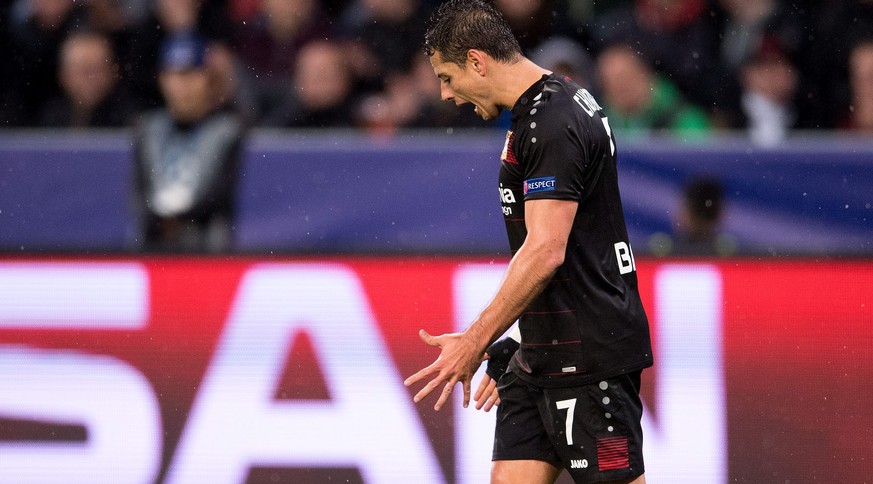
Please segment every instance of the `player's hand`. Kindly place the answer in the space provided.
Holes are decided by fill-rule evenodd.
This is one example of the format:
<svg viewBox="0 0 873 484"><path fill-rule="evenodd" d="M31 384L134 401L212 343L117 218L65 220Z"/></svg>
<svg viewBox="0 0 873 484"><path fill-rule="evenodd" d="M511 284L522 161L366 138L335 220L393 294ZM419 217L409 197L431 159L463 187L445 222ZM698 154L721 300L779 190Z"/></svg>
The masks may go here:
<svg viewBox="0 0 873 484"><path fill-rule="evenodd" d="M475 409L479 410L484 409L485 412L488 412L494 407L499 405L500 401L497 389L497 381L493 379L486 373L483 376L473 396L474 401L476 401Z"/></svg>
<svg viewBox="0 0 873 484"><path fill-rule="evenodd" d="M428 345L442 348L438 358L430 365L419 371L405 380L404 385L410 386L429 377L433 376L430 382L415 395L414 400L417 404L438 387L442 386L442 390L434 407L437 412L441 409L450 396L456 383L461 383L464 391L463 404L465 408L469 405L471 390L471 379L482 362L483 351L477 347L471 338L463 333L454 333L437 336L432 336L422 329L419 333L422 340Z"/></svg>

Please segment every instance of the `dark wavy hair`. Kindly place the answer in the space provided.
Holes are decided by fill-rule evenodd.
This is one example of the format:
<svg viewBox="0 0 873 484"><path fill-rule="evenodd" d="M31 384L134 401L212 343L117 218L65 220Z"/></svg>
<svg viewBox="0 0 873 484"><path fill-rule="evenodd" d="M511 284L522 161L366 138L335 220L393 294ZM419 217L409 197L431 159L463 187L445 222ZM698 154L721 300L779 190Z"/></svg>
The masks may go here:
<svg viewBox="0 0 873 484"><path fill-rule="evenodd" d="M453 62L462 67L466 65L466 58L468 49L478 49L500 62L510 63L521 59L522 53L520 45L502 14L489 2L481 0L449 0L441 5L430 17L424 43L425 55L432 56L437 50L446 62Z"/></svg>

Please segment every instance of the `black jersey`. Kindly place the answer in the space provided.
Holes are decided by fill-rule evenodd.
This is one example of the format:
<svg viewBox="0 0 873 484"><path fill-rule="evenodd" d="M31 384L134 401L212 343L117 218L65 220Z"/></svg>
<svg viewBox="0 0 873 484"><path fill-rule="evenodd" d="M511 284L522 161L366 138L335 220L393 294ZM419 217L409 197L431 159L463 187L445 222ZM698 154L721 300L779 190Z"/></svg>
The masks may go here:
<svg viewBox="0 0 873 484"><path fill-rule="evenodd" d="M538 199L559 199L579 202L569 239L564 262L543 291L518 319L522 343L509 367L521 378L536 385L550 387L582 384L652 366L653 361L648 323L639 295L633 255L628 239L617 182L615 143L605 115L591 95L569 79L548 74L527 90L512 109L512 123L501 157L500 196L512 254L520 248L527 234L524 218L524 201Z"/></svg>

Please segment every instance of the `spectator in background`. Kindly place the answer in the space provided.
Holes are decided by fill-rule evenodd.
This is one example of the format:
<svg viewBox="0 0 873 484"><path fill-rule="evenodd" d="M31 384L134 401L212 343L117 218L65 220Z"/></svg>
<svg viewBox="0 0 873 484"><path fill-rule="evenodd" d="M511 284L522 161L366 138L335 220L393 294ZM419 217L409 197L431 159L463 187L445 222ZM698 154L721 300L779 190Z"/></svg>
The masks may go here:
<svg viewBox="0 0 873 484"><path fill-rule="evenodd" d="M386 76L384 90L366 94L356 106L355 117L356 126L364 128L372 135L389 136L402 128L494 128L493 123L485 121L475 114L470 105L458 107L441 100L439 81L434 75L433 68L425 55L414 56L409 72L395 72Z"/></svg>
<svg viewBox="0 0 873 484"><path fill-rule="evenodd" d="M228 0L227 5L227 11L229 19L235 25L239 24L240 25L247 23L256 19L260 10L260 0Z"/></svg>
<svg viewBox="0 0 873 484"><path fill-rule="evenodd" d="M551 38L533 49L531 60L538 65L553 72L570 78L599 98L599 92L596 86L595 64L593 59L582 45L568 38L559 36Z"/></svg>
<svg viewBox="0 0 873 484"><path fill-rule="evenodd" d="M751 54L749 59L744 62L741 68L742 102L743 111L746 121L746 128L750 138L755 144L763 146L776 146L787 138L790 132L797 124L797 117L795 105L795 97L798 91L798 71L791 58L777 38L768 36L761 39L757 52Z"/></svg>
<svg viewBox="0 0 873 484"><path fill-rule="evenodd" d="M850 108L845 127L858 132L873 133L873 36L858 42L850 51L848 67L851 96Z"/></svg>
<svg viewBox="0 0 873 484"><path fill-rule="evenodd" d="M203 40L193 35L180 34L168 38L163 45L160 60L159 82L167 108L146 114L137 128L135 138L137 204L142 220L142 249L149 251L221 252L231 249L235 187L242 143L245 136L244 126L239 116L221 108L214 70L206 62L206 47Z"/></svg>
<svg viewBox="0 0 873 484"><path fill-rule="evenodd" d="M625 138L644 137L653 134L671 134L690 139L698 139L708 134L710 130L710 123L704 111L686 101L676 87L665 78L654 71L631 47L624 45L615 45L603 51L597 59L597 75L604 102L604 110L608 116L610 125L613 129L623 132Z"/></svg>
<svg viewBox="0 0 873 484"><path fill-rule="evenodd" d="M797 70L793 68L797 66L796 54L805 51L804 32L807 28L805 17L799 13L797 4L789 6L777 0L718 0L726 15L725 23L721 29L720 62L740 85L743 92L742 106L742 114L746 116L746 127L753 123L756 119L749 119L749 61L758 59L762 50L778 48L783 61L792 63L792 80L782 79L793 85L792 99L785 101L779 101L792 111L790 121L783 121L791 126L804 127L799 121L801 116L805 121L809 117L799 111L805 110L806 101L801 97L794 97L804 81ZM771 76L774 80L787 72L782 72ZM766 55L773 57L773 52Z"/></svg>
<svg viewBox="0 0 873 484"><path fill-rule="evenodd" d="M719 63L719 42L717 25L708 8L707 0L634 0L632 8L618 8L595 19L592 28L596 54L617 43L631 46L645 62L667 78L693 104L705 109L713 124L718 127L735 127L739 125L739 90L736 78Z"/></svg>
<svg viewBox="0 0 873 484"><path fill-rule="evenodd" d="M151 13L145 21L131 25L129 34L122 37L121 44L117 42L122 76L125 80L132 94L148 107L158 107L163 100L156 78L153 74L159 69L159 55L164 40L171 36L195 34L205 37L208 41L227 41L231 30L223 5L223 0L151 0Z"/></svg>
<svg viewBox="0 0 873 484"><path fill-rule="evenodd" d="M367 60L374 63L375 73L369 69L364 73L380 76L403 70L412 63L413 57L420 55L420 43L425 29L422 20L422 6L420 0L357 0L348 7L343 20L344 27L343 36L350 38L369 51L370 55L366 56ZM355 65L356 69L366 69L366 66Z"/></svg>
<svg viewBox="0 0 873 484"><path fill-rule="evenodd" d="M12 59L8 28L9 24L9 8L10 0L0 0L0 79L10 79L13 74L11 68ZM11 114L6 114L11 111L12 94L10 91L10 83L3 81L0 85L0 128L5 128L9 126Z"/></svg>
<svg viewBox="0 0 873 484"><path fill-rule="evenodd" d="M738 72L745 61L755 54L766 35L778 40L785 48L794 50L800 47L803 33L803 26L798 16L792 14L777 0L718 0L727 15L727 19L722 31L721 54L721 62L734 72Z"/></svg>
<svg viewBox="0 0 873 484"><path fill-rule="evenodd" d="M655 255L661 256L674 255L699 256L729 256L735 254L737 250L736 239L722 230L724 211L724 203L721 183L715 179L703 177L691 179L684 186L677 219L673 223L673 235L660 233L654 234L649 241L649 250Z"/></svg>
<svg viewBox="0 0 873 484"><path fill-rule="evenodd" d="M158 72L158 55L166 38L192 35L202 37L209 45L206 62L214 74L215 90L219 104L229 107L246 116L247 122L256 118L257 87L247 73L238 56L231 46L232 30L224 0L153 0L152 19L143 27L138 27L131 33L132 41L126 45L126 54L122 60L127 77L136 93L152 107L159 105L164 101L164 97L159 91L156 77L142 74L146 72ZM157 101L153 101L152 89L159 96ZM97 0L102 1L118 1L114 0Z"/></svg>
<svg viewBox="0 0 873 484"><path fill-rule="evenodd" d="M63 43L60 54L59 82L63 90L63 94L49 100L42 110L40 125L51 127L71 127L75 128L98 127L104 128L130 126L140 108L118 83L118 69L109 39L104 35L94 32L83 31L71 35Z"/></svg>
<svg viewBox="0 0 873 484"><path fill-rule="evenodd" d="M89 28L99 31L110 36L128 31L132 26L141 24L145 22L149 13L150 0L88 0L85 4L86 14Z"/></svg>
<svg viewBox="0 0 873 484"><path fill-rule="evenodd" d="M529 55L534 48L552 36L560 32L560 28L557 24L560 19L554 14L553 0L494 0L495 7L502 13L518 40L523 52Z"/></svg>
<svg viewBox="0 0 873 484"><path fill-rule="evenodd" d="M807 102L806 109L799 112L801 126L815 129L844 127L847 121L846 111L851 103L851 92L847 66L850 52L858 40L873 35L873 0L835 0L827 2L815 2L811 10L810 30L806 33L815 41L810 41L799 58L801 72L806 81L801 87L801 99Z"/></svg>
<svg viewBox="0 0 873 484"><path fill-rule="evenodd" d="M279 97L265 106L261 124L265 126L278 127L313 127L318 128L349 127L353 124L354 86L354 78L341 43L333 40L321 40L309 43L302 48L297 56L293 77Z"/></svg>
<svg viewBox="0 0 873 484"><path fill-rule="evenodd" d="M113 49L119 57L124 57L120 54L126 54L132 43L137 41L136 35L141 27L146 23L150 14L150 0L88 0L84 5L84 11L88 29L101 33L109 38L113 45Z"/></svg>
<svg viewBox="0 0 873 484"><path fill-rule="evenodd" d="M612 0L608 2L593 0L556 0L557 15L563 16L565 25L562 34L570 37L590 48L594 43L591 37L595 21L604 15L607 11L621 9L627 11L635 0Z"/></svg>
<svg viewBox="0 0 873 484"><path fill-rule="evenodd" d="M232 45L250 76L254 78L258 90L268 96L273 96L284 90L288 78L293 75L298 55L304 45L317 39L331 37L330 28L320 10L318 0L261 0L259 12L255 18L236 26Z"/></svg>
<svg viewBox="0 0 873 484"><path fill-rule="evenodd" d="M10 63L8 70L11 75L3 80L8 86L5 117L6 126L38 126L39 115L46 100L62 94L58 83L58 61L61 44L68 33L83 24L83 12L80 6L75 5L74 0L19 0L11 12L9 30L10 51L8 55Z"/></svg>
<svg viewBox="0 0 873 484"><path fill-rule="evenodd" d="M159 44L152 40L156 31L147 29L151 11L152 0L89 0L83 3L88 30L100 33L108 38L111 43L118 70L117 75L119 84L136 99L139 104L149 107L154 107L161 101L154 76L143 73L154 73L156 67L154 58Z"/></svg>
<svg viewBox="0 0 873 484"><path fill-rule="evenodd" d="M217 100L218 104L239 114L247 125L255 124L260 113L260 94L255 81L245 67L234 50L226 42L215 41L209 45L206 62L215 72Z"/></svg>

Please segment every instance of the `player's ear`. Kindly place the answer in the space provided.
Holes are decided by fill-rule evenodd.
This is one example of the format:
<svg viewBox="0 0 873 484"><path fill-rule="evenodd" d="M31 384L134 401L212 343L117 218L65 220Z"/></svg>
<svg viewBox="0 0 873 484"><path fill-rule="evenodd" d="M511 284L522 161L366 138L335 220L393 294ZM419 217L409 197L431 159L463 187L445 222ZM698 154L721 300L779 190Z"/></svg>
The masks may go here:
<svg viewBox="0 0 873 484"><path fill-rule="evenodd" d="M467 63L470 68L475 72L480 75L485 75L486 69L486 55L482 52L476 49L470 49L467 53Z"/></svg>

